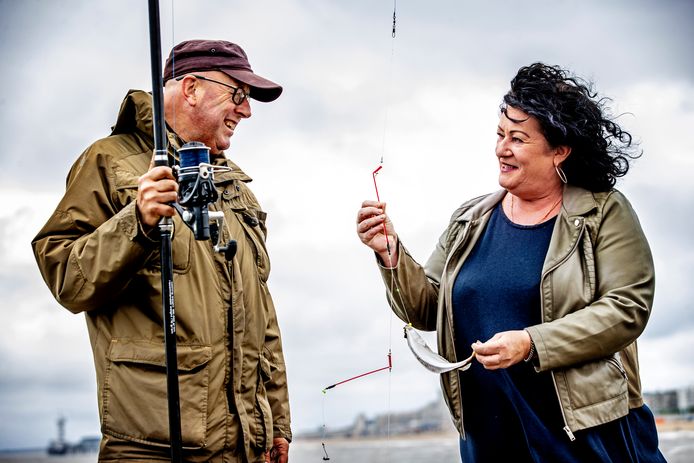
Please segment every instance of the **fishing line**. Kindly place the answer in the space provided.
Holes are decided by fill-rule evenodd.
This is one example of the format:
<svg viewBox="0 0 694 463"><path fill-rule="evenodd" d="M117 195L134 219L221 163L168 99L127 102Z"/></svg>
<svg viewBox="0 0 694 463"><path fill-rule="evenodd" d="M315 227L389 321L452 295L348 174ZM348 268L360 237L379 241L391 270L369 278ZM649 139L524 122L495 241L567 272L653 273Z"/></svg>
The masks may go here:
<svg viewBox="0 0 694 463"><path fill-rule="evenodd" d="M338 382L326 387L322 390L323 396L323 412L322 439L323 461L330 460L325 443L326 433L325 406L326 394L327 390L346 383L355 380L383 371L388 370L387 415L386 435L388 448L390 444L391 393L392 351L392 313L389 318L389 325L388 329L389 335L388 343L387 366L375 369ZM392 81L394 54L396 31L396 24L397 0L393 0L393 7L392 25L391 36L391 51L387 81L388 83L382 137L380 161L379 166L372 174L377 199L380 203L380 197L376 180L376 176L383 166L385 154L388 122L388 116L392 98ZM386 228L384 222L383 229L390 262L391 251ZM390 456L387 452L387 459L390 460Z"/></svg>
<svg viewBox="0 0 694 463"><path fill-rule="evenodd" d="M392 80L396 33L397 25L397 0L394 0L393 5L392 27L391 38L392 36L390 62L388 74L388 95L386 105L382 138L382 145L379 165L372 173L373 180L377 201L381 203L376 177L383 167L385 155L388 119L391 103L392 105ZM400 292L395 280L393 270L391 250L385 220L383 226L383 232L386 242L386 246L388 257L388 266L391 270L391 291L389 291L389 297L392 301L393 294L397 294L400 301L400 305L396 304L404 314L409 324L411 324L408 315L402 308L404 306ZM389 347L392 346L392 325L389 329ZM392 324L392 315L390 318Z"/></svg>
<svg viewBox="0 0 694 463"><path fill-rule="evenodd" d="M453 363L433 351L414 328L405 307L401 289L396 277L393 262L393 256L387 231L386 221L383 220L383 233L386 243L387 261L390 277L388 296L389 304L400 314L405 317L407 323L404 327L404 336L407 340L407 344L415 358L428 370L439 374L458 369L464 371L470 368L472 360L476 357L474 351L471 356L461 361ZM385 140L387 131L385 122L383 137L383 148L379 165L372 174L377 201L381 203L376 177L383 168L384 164ZM395 38L396 32L396 5L394 1L392 37ZM394 51L394 44L391 50L391 73ZM388 102L386 110L386 122L390 103ZM389 332L392 338L392 328ZM390 386L388 400L390 401ZM391 312L391 325L393 316Z"/></svg>
<svg viewBox="0 0 694 463"><path fill-rule="evenodd" d="M390 61L389 65L387 81L388 83L386 93L386 105L384 119L381 151L380 164L383 164L384 160L386 141L388 121L389 111L392 98L392 76L393 72L394 50L396 31L396 11L397 7L396 0L394 0L393 9L393 13L391 49Z"/></svg>
<svg viewBox="0 0 694 463"><path fill-rule="evenodd" d="M326 431L325 407L325 402L327 399L327 397L324 393L322 403L322 419L323 419L321 443L322 445L322 449L324 454L322 459L325 461L331 460L327 452L324 441L325 441Z"/></svg>
<svg viewBox="0 0 694 463"><path fill-rule="evenodd" d="M171 37L172 49L171 53L172 69L172 76L176 76L176 70L175 63L176 65L174 48L175 46L175 25L174 4L174 0L171 0ZM175 134L176 132L176 105L172 105L172 119L173 117L172 125L173 123L172 129Z"/></svg>
<svg viewBox="0 0 694 463"><path fill-rule="evenodd" d="M393 10L391 39L391 53L388 74L387 97L382 138L382 146L380 164L374 171L372 175L377 199L380 203L380 196L376 180L376 176L383 166L385 154L386 146L388 122L388 118L392 101L392 91L393 69L397 20L396 21L397 4L397 0L393 0ZM387 402L386 425L386 448L390 449L390 440L391 434L390 430L391 418L392 376L392 367L388 375ZM391 361L392 341L392 333L393 313L390 312L388 318L388 328L389 364L392 365ZM383 225L384 237L386 241L386 247L388 255L389 265L392 273L392 261L390 243L388 237L386 225L384 220ZM390 452L386 451L387 461L390 461Z"/></svg>

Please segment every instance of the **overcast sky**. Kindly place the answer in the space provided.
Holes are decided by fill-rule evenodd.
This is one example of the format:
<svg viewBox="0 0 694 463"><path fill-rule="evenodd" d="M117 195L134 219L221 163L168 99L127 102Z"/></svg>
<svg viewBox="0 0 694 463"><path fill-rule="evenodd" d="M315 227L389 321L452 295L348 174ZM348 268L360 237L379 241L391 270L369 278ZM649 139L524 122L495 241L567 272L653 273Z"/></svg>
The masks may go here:
<svg viewBox="0 0 694 463"><path fill-rule="evenodd" d="M384 156L379 188L402 240L420 262L425 262L452 211L465 199L498 189L494 144L500 99L518 68L535 61L559 64L595 82L598 92L613 99L613 112L641 143L644 154L618 186L630 198L650 241L656 262L657 286L653 316L639 342L643 388L652 391L694 384L694 321L690 302L694 300L693 185L694 59L691 51L694 4L688 0L567 1L397 1L397 38L391 38L393 1L316 0L214 1L175 0L161 4L163 55L180 40L217 37L243 45L255 71L284 85L284 94L274 104L253 103L253 117L239 125L227 154L254 179L251 186L268 213L269 245L273 266L270 283L283 333L295 432L320 427L324 404L327 427L344 426L360 411L368 415L415 408L439 397L438 378L414 362L401 335L402 323L390 315L372 254L355 237L355 216L362 199L375 199L371 174ZM0 223L0 449L45 445L55 434L55 419L66 415L68 440L99 433L95 380L84 316L71 314L55 302L39 276L29 242L50 215L62 194L66 175L74 160L91 142L108 134L122 98L130 88L151 89L146 2L142 0L96 1L0 0ZM392 348L394 369L330 390L323 403L322 388L347 377L384 366L388 348Z"/></svg>

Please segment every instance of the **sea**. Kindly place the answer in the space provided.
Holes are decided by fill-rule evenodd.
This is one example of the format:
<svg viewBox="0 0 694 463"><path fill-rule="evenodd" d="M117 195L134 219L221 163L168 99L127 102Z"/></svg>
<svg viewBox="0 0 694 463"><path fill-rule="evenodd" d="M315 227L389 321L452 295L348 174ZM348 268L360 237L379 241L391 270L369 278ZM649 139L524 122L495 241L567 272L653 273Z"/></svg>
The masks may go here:
<svg viewBox="0 0 694 463"><path fill-rule="evenodd" d="M396 462L401 463L459 463L458 442L455 435L443 436L420 436L407 438L336 440L325 440L325 453L320 441L299 439L290 444L290 463L322 463L327 453L331 463L349 462L372 463ZM668 463L694 463L694 431L659 432L660 448ZM58 456L49 456L43 451L34 450L32 451L0 451L0 463L97 463L96 453Z"/></svg>

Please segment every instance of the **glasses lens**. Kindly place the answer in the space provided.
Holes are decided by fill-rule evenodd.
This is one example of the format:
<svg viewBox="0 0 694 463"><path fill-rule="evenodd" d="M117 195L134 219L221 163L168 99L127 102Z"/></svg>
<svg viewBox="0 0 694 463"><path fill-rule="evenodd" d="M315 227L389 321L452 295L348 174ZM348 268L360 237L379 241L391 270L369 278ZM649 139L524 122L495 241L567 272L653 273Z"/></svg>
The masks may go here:
<svg viewBox="0 0 694 463"><path fill-rule="evenodd" d="M249 95L241 88L239 86L234 92L232 97L232 101L237 105L239 105L243 103L245 99L247 99Z"/></svg>

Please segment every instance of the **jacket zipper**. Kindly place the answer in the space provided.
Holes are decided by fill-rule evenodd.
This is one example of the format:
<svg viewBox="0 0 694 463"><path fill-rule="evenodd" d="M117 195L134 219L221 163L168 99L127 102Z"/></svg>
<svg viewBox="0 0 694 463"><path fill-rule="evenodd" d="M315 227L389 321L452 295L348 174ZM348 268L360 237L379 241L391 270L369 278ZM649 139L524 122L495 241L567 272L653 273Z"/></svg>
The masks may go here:
<svg viewBox="0 0 694 463"><path fill-rule="evenodd" d="M621 364L616 358L612 357L611 357L607 359L607 361L613 364L620 372L622 376L626 379L628 379L627 376L626 372Z"/></svg>
<svg viewBox="0 0 694 463"><path fill-rule="evenodd" d="M553 372L551 372L551 376L557 397L560 407L559 407L564 425L563 429L566 433L570 441L575 441L575 437L573 433L569 427L567 423L565 414L561 403L555 377Z"/></svg>
<svg viewBox="0 0 694 463"><path fill-rule="evenodd" d="M542 288L545 277L552 272L567 260L575 251L585 228L585 222L582 221L580 230L579 230L574 243L572 247L566 255L558 262L549 269L542 275L540 288ZM559 407L564 425L563 429L571 442L575 441L575 436L568 425L558 389L555 376L553 371L550 372L555 391L560 407ZM541 319L544 323L544 298L541 296Z"/></svg>
<svg viewBox="0 0 694 463"><path fill-rule="evenodd" d="M229 357L229 361L225 362L228 367L228 380L226 386L227 418L225 420L228 431L230 421L228 418L232 413L232 408L236 410L234 383L234 338L233 305L234 301L233 288L234 284L233 277L233 265L232 261L227 261L223 267L226 268L229 280L229 293L228 308L225 310L226 314L226 322L227 340L226 347ZM230 233L227 214L224 214L224 226L218 230L220 243L224 243L228 240L233 238ZM219 211L225 212L223 190L219 194L218 201L210 205L210 209L216 212ZM214 243L210 243L211 260L215 262L215 256ZM225 239L226 233L230 234ZM225 284L220 281L220 285Z"/></svg>

